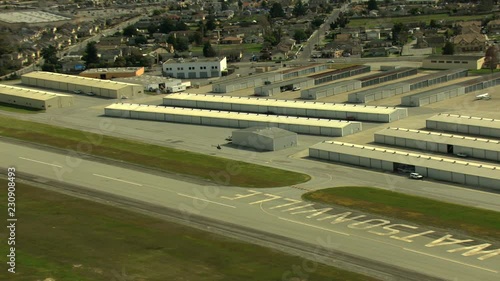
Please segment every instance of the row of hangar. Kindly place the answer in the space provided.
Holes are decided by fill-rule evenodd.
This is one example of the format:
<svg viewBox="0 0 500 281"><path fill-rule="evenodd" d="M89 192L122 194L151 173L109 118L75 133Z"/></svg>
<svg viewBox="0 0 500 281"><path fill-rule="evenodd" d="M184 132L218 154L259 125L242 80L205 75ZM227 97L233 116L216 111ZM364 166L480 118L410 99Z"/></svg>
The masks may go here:
<svg viewBox="0 0 500 281"><path fill-rule="evenodd" d="M480 138L476 136L491 136L493 130L500 130L500 120L443 114L427 119L427 130L415 130L400 128L386 128L374 134L375 143L386 146L407 148L424 153L437 153L447 155L466 157L461 159L432 156L415 152L396 150L338 142L323 142L310 147L309 152L310 157L337 162L387 171L409 170L417 172L428 178L478 187L492 188L500 190L500 167L496 164L490 164L467 161L470 157L480 161L500 162L500 141L495 139ZM461 120L473 120L466 126L475 126L473 136L442 133L428 130L438 129L456 132L458 127L464 125ZM495 137L500 138L500 134Z"/></svg>
<svg viewBox="0 0 500 281"><path fill-rule="evenodd" d="M217 110L223 110L237 112L247 112L260 114L293 116L313 118L339 119L343 120L377 122L382 122L387 123L399 120L408 116L408 110L403 108L380 106L371 106L361 105L328 103L311 101L291 100L283 100L264 98L242 97L180 93L178 94L171 94L163 98L163 105L177 107Z"/></svg>
<svg viewBox="0 0 500 281"><path fill-rule="evenodd" d="M362 131L362 123L358 122L288 116L280 116L238 112L173 107L139 104L135 104L115 103L105 108L105 115L111 117L127 118L145 120L162 121L198 125L237 128L262 127L275 127L301 134L320 135L338 137L344 136L356 133Z"/></svg>

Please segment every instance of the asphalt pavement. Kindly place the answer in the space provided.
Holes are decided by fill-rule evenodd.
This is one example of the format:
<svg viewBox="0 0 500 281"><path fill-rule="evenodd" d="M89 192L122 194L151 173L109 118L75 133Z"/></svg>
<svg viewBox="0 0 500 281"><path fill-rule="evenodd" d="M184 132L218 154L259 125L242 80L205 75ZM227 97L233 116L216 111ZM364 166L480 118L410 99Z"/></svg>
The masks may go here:
<svg viewBox="0 0 500 281"><path fill-rule="evenodd" d="M495 281L500 279L500 252L496 246L474 238L453 235L441 230L405 223L398 222L368 214L357 213L335 208L329 208L300 200L300 195L303 191L294 187L252 190L243 188L215 186L175 179L137 169L123 167L118 164L111 165L83 159L72 153L57 153L0 141L0 165L5 171L7 167L15 166L20 180L29 177L41 182L51 181L79 186L92 190L141 201L146 205L165 206L182 212L188 221L190 214L246 227L281 237L314 245L320 250L346 254L368 259L364 265L369 272L371 263L378 264L391 265L392 270L401 276L401 272L408 272L408 278L402 280L415 280L412 276L420 276L416 272L438 278L457 281L468 280ZM385 280L395 280L391 274Z"/></svg>

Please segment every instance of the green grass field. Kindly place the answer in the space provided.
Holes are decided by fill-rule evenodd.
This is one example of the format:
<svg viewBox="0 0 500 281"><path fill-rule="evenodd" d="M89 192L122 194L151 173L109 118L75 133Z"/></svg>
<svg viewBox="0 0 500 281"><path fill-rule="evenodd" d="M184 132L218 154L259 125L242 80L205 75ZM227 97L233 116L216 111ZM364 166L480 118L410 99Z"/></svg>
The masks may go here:
<svg viewBox="0 0 500 281"><path fill-rule="evenodd" d="M128 211L40 189L18 182L16 186L16 216L18 220L16 226L16 274L11 274L6 271L6 264L0 274L0 280L19 281L52 279L59 281L135 281L144 280L155 281L176 280L205 281L284 280L282 276L298 267L302 274L307 274L307 280L328 280L371 281L375 279L320 264L311 273L302 269L303 259L269 249ZM0 206L7 211L7 181L2 178L0 183L4 191L0 193ZM2 255L8 255L7 243L1 242L0 249ZM5 242L7 232L3 231L0 235ZM2 218L5 223L7 213L3 212ZM290 273L289 278L298 276ZM311 262L306 263L310 268Z"/></svg>
<svg viewBox="0 0 500 281"><path fill-rule="evenodd" d="M371 18L361 19L353 19L349 21L348 27L362 27L373 28L379 26L380 24L389 22L394 24L395 23L400 22L405 24L417 22L424 22L428 25L432 19L437 21L441 20L450 21L458 21L481 20L486 17L490 17L492 15L481 15L459 16L450 16L447 14L434 14L432 15L406 16L406 17Z"/></svg>
<svg viewBox="0 0 500 281"><path fill-rule="evenodd" d="M421 224L464 231L472 236L493 238L500 241L500 213L471 207L448 203L410 195L368 187L339 187L337 188L330 188L307 193L303 195L304 199L317 202L339 205L363 211L401 219Z"/></svg>
<svg viewBox="0 0 500 281"><path fill-rule="evenodd" d="M171 172L203 179L222 185L229 185L247 187L266 187L287 186L311 180L308 175L228 159L143 143L129 140L106 136L38 123L19 120L11 118L0 116L0 135L61 148L66 148L75 150L79 147L91 148L89 154L111 158ZM255 152L248 151L249 157Z"/></svg>
<svg viewBox="0 0 500 281"><path fill-rule="evenodd" d="M0 103L0 110L5 111L11 112L24 113L31 114L45 112L45 110L34 109L32 108L15 105L12 104Z"/></svg>

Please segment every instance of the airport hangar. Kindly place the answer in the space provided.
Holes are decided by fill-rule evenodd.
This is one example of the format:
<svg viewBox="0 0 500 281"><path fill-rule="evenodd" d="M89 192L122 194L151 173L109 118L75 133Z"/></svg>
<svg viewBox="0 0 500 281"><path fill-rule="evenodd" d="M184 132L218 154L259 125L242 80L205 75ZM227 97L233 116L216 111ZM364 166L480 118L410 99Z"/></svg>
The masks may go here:
<svg viewBox="0 0 500 281"><path fill-rule="evenodd" d="M415 68L402 67L388 70L355 79L328 84L315 87L304 90L301 91L301 98L304 99L314 99L313 100L356 90L365 87L390 81L417 74L418 70Z"/></svg>
<svg viewBox="0 0 500 281"><path fill-rule="evenodd" d="M297 146L298 140L297 134L280 128L272 127L251 127L243 129L232 131L232 144L240 146L253 148L260 151L275 151Z"/></svg>
<svg viewBox="0 0 500 281"><path fill-rule="evenodd" d="M441 101L466 94L474 91L481 90L500 85L500 73L496 73L476 78L452 85L442 87L435 89L406 96L401 98L401 104L405 106L414 107L425 106L425 105Z"/></svg>
<svg viewBox="0 0 500 281"><path fill-rule="evenodd" d="M359 91L348 95L348 102L353 103L366 103L406 93L418 89L432 86L433 85L449 82L449 81L468 76L468 69L455 69L434 73L427 75L388 85L381 86L367 90Z"/></svg>
<svg viewBox="0 0 500 281"><path fill-rule="evenodd" d="M276 127L301 134L320 135L337 137L344 136L356 133L362 130L362 123L336 120L282 116L267 115L263 114L243 113L225 111L184 108L158 106L139 104L133 104L115 103L105 108L105 115L111 117L115 117L183 123L197 125L239 128L245 128L259 126Z"/></svg>
<svg viewBox="0 0 500 281"><path fill-rule="evenodd" d="M375 133L374 138L376 143L388 145L397 146L447 154L455 154L462 153L474 158L500 162L500 141L495 140L456 135L446 134L428 131L389 127Z"/></svg>
<svg viewBox="0 0 500 281"><path fill-rule="evenodd" d="M79 75L85 77L89 78L102 79L108 79L128 77L135 77L143 75L145 71L144 67L118 67L114 68L96 68L88 69L80 73Z"/></svg>
<svg viewBox="0 0 500 281"><path fill-rule="evenodd" d="M254 88L266 85L269 85L274 82L282 81L282 80L296 77L311 73L313 73L324 70L328 67L323 64L315 64L308 66L302 67L289 69L281 72L272 72L259 74L255 75L251 75L234 79L230 79L220 82L216 83L212 85L212 92L219 93L226 93L243 89L250 88Z"/></svg>
<svg viewBox="0 0 500 281"><path fill-rule="evenodd" d="M408 116L408 112L406 108L399 108L391 107L341 104L307 101L270 99L264 98L240 97L213 95L188 94L181 93L165 96L163 99L163 105L170 106L202 109L223 110L238 112L249 112L254 113L318 118L351 120L375 122L393 122L404 118Z"/></svg>
<svg viewBox="0 0 500 281"><path fill-rule="evenodd" d="M110 98L120 98L124 96L130 98L137 96L139 94L143 93L143 86L135 84L125 83L107 80L96 79L64 74L37 71L21 75L21 80L23 84L42 88L48 88L56 90L73 92L72 91L80 90L86 93L93 92L95 95Z"/></svg>
<svg viewBox="0 0 500 281"><path fill-rule="evenodd" d="M115 81L122 82L126 83L139 84L143 86L145 90L150 91L154 91L159 90L163 88L167 92L178 92L186 90L187 88L191 86L191 82L184 82L180 79L170 78L157 76L145 75L140 75L142 76L133 77L115 78L111 80Z"/></svg>
<svg viewBox="0 0 500 281"><path fill-rule="evenodd" d="M38 109L47 110L55 108L59 108L71 106L74 104L73 100L73 96L69 95L59 94L12 86L0 84L0 102L31 108Z"/></svg>
<svg viewBox="0 0 500 281"><path fill-rule="evenodd" d="M314 158L352 165L393 172L398 170L401 167L412 167L417 172L428 178L472 186L489 188L500 190L500 166L484 165L469 162L430 156L420 154L359 145L333 141L325 141L314 145L309 148L309 156Z"/></svg>
<svg viewBox="0 0 500 281"><path fill-rule="evenodd" d="M441 131L450 132L480 136L490 138L488 137L500 138L500 119L495 119L476 117L448 114L439 114L426 119L426 128L429 129Z"/></svg>

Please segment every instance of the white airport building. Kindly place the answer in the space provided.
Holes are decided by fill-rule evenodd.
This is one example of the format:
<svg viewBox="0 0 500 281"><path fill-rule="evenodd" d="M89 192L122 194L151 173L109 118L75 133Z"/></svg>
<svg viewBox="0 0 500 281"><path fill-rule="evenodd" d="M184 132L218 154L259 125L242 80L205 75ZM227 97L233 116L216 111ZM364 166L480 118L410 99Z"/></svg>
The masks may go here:
<svg viewBox="0 0 500 281"><path fill-rule="evenodd" d="M98 79L48 72L36 71L21 75L21 80L23 84L41 88L47 88L66 92L81 91L85 93L89 93L91 92L95 95L108 98L119 98L124 97L131 98L143 93L143 87L140 85L107 80Z"/></svg>
<svg viewBox="0 0 500 281"><path fill-rule="evenodd" d="M500 138L500 119L495 119L449 114L439 114L426 119L426 128L434 130L458 133L463 134L475 135L490 138L488 137Z"/></svg>
<svg viewBox="0 0 500 281"><path fill-rule="evenodd" d="M232 131L232 144L239 146L252 148L259 151L275 151L297 146L298 138L296 133L275 127L252 127L248 128Z"/></svg>
<svg viewBox="0 0 500 281"><path fill-rule="evenodd" d="M382 144L416 149L426 151L453 155L460 154L464 156L474 158L500 162L500 141L496 140L441 133L422 130L414 130L410 129L389 127L375 133L374 138L376 143Z"/></svg>
<svg viewBox="0 0 500 281"><path fill-rule="evenodd" d="M431 156L423 154L400 151L333 141L326 141L314 145L309 148L309 157L335 162L392 172L397 171L399 167L411 167L411 169L427 178L467 185L475 187L485 187L500 190L500 166L480 164L453 159Z"/></svg>
<svg viewBox="0 0 500 281"><path fill-rule="evenodd" d="M116 117L147 120L161 121L199 125L238 128L245 128L258 126L271 127L276 127L301 134L318 135L340 137L356 133L362 131L362 123L336 120L282 116L224 111L159 106L142 104L137 104L115 103L105 108L105 115L111 117Z"/></svg>
<svg viewBox="0 0 500 281"><path fill-rule="evenodd" d="M290 100L284 100L264 98L241 97L229 96L177 93L163 97L163 104L169 106L203 109L235 111L236 112L247 112L264 114L294 116L313 118L338 119L375 122L393 122L404 118L408 116L408 112L406 108L401 108L381 106L373 106L329 103L312 101Z"/></svg>
<svg viewBox="0 0 500 281"><path fill-rule="evenodd" d="M69 95L60 94L13 86L0 84L0 102L3 103L36 109L44 110L48 110L52 109L65 107L72 106L74 102L73 100L73 96Z"/></svg>
<svg viewBox="0 0 500 281"><path fill-rule="evenodd" d="M222 58L193 58L185 59L181 58L169 60L163 63L162 67L164 76L182 79L208 78L215 77L221 77L223 72L227 70L227 63L226 56Z"/></svg>

